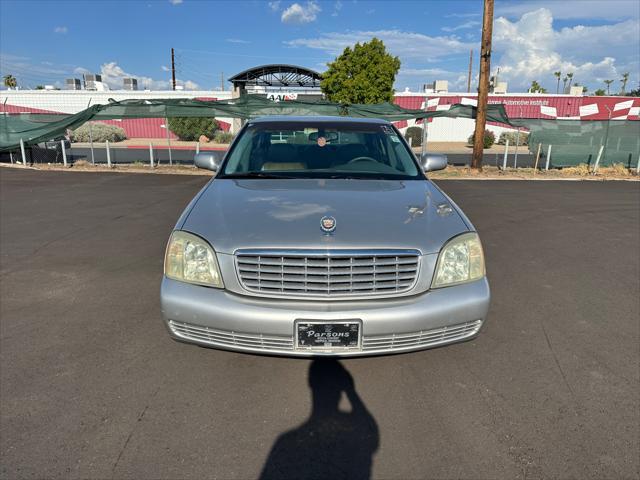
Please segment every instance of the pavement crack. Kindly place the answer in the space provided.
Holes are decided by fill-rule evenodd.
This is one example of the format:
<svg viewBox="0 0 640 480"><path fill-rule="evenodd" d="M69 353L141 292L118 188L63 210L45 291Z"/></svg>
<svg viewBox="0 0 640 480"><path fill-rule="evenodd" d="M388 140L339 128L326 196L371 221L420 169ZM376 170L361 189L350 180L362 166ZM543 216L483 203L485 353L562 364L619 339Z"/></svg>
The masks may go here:
<svg viewBox="0 0 640 480"><path fill-rule="evenodd" d="M574 392L568 381L565 373L561 366L554 349L553 348L543 322L539 321L540 325L544 334L548 347L552 354L555 363L570 394L574 403L575 407L574 408L577 415L579 412L577 407L578 403Z"/></svg>
<svg viewBox="0 0 640 480"><path fill-rule="evenodd" d="M115 472L123 454L127 447L138 425L142 420L151 403L151 400L156 396L158 392L160 387L158 387L152 394L149 399L145 406L138 417L125 442L124 443L112 468L112 474L111 479L115 478Z"/></svg>

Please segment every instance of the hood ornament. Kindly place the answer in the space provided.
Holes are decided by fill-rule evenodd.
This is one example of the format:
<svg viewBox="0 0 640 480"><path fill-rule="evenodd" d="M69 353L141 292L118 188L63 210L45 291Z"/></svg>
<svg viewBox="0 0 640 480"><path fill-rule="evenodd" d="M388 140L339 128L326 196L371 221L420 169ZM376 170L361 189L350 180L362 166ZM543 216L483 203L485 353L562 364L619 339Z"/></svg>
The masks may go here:
<svg viewBox="0 0 640 480"><path fill-rule="evenodd" d="M321 218L320 223L321 230L326 234L331 234L335 231L336 227L336 223L337 223L335 218L331 216L325 216Z"/></svg>

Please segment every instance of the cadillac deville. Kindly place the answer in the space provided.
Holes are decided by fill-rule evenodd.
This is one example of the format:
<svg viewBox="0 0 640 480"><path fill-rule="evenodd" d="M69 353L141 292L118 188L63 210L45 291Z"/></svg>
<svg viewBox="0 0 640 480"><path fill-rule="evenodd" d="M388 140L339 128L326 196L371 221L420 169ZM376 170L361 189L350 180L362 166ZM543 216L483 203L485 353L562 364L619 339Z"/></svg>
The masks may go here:
<svg viewBox="0 0 640 480"><path fill-rule="evenodd" d="M212 180L194 197L177 222L166 248L161 294L162 316L173 339L221 349L292 356L361 356L413 351L475 338L485 322L490 300L482 246L474 227L456 204L424 175L447 166L444 155L425 154L416 158L396 128L386 121L340 117L267 117L247 122L222 160L209 153L196 154L195 165L216 172Z"/></svg>

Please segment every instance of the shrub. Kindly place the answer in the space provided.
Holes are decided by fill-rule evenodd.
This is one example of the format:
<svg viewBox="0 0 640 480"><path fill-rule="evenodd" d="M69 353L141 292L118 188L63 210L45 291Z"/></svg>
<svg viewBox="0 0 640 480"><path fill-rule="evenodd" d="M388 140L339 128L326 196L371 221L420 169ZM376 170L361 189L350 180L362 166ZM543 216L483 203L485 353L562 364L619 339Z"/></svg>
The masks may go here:
<svg viewBox="0 0 640 480"><path fill-rule="evenodd" d="M180 140L189 141L194 141L199 139L202 134L209 138L213 137L215 133L219 128L217 121L213 118L203 117L173 117L168 119L169 127L170 131L177 135Z"/></svg>
<svg viewBox="0 0 640 480"><path fill-rule="evenodd" d="M422 145L423 133L423 128L415 126L411 126L406 130L405 134L405 138L408 142L411 141L411 147L418 147Z"/></svg>
<svg viewBox="0 0 640 480"><path fill-rule="evenodd" d="M491 147L495 142L495 136L493 132L491 130L485 129L483 143L483 148L486 149ZM468 139L468 144L473 145L474 143L475 131Z"/></svg>
<svg viewBox="0 0 640 480"><path fill-rule="evenodd" d="M215 133L215 134L213 139L215 143L222 144L226 144L231 143L234 137L234 135L230 132L220 130Z"/></svg>
<svg viewBox="0 0 640 480"><path fill-rule="evenodd" d="M106 141L117 142L127 139L126 134L122 128L113 125L97 122L88 122L71 132L70 139L73 142L78 142L85 143L90 142L92 137L94 142L98 142L101 143Z"/></svg>
<svg viewBox="0 0 640 480"><path fill-rule="evenodd" d="M509 146L515 146L517 142L518 136L518 132L502 132L499 137L498 144L505 145L508 138L509 142ZM528 145L528 140L529 134L525 132L521 131L519 138L519 145Z"/></svg>

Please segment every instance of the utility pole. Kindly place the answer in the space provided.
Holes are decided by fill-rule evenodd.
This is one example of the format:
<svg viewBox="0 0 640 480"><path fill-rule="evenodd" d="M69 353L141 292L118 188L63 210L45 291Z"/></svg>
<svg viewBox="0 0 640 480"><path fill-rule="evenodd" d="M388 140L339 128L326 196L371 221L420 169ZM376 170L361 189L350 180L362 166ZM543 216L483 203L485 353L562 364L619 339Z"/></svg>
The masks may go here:
<svg viewBox="0 0 640 480"><path fill-rule="evenodd" d="M470 52L469 62L468 73L467 92L468 93L470 93L471 89L472 66L473 60L473 49L471 49Z"/></svg>
<svg viewBox="0 0 640 480"><path fill-rule="evenodd" d="M171 48L171 61L172 81L172 88L175 92L176 88L176 80L175 67L174 48Z"/></svg>
<svg viewBox="0 0 640 480"><path fill-rule="evenodd" d="M221 90L223 91L225 90L224 83L224 72L221 72Z"/></svg>
<svg viewBox="0 0 640 480"><path fill-rule="evenodd" d="M489 81L493 18L494 0L484 0L483 25L480 55L479 84L478 89L476 120L473 153L471 163L471 168L477 170L482 170L484 134L486 123L487 104L488 98Z"/></svg>

